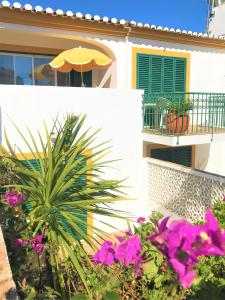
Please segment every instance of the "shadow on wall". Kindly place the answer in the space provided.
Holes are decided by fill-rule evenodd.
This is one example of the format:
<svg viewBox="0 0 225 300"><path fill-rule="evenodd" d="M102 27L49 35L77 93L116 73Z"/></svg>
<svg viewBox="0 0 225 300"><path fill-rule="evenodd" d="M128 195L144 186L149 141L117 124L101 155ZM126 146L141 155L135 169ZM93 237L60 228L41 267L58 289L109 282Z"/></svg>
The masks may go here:
<svg viewBox="0 0 225 300"><path fill-rule="evenodd" d="M208 163L210 152L210 150L211 144L206 144L202 145L198 145L196 146L195 161L195 169L196 169L200 170L205 171Z"/></svg>

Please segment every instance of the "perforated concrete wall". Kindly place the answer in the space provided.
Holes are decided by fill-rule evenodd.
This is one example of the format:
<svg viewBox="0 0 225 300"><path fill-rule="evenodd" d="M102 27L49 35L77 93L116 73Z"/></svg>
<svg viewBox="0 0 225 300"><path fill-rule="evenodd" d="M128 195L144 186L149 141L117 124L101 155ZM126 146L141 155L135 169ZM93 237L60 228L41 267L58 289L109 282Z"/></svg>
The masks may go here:
<svg viewBox="0 0 225 300"><path fill-rule="evenodd" d="M169 210L192 221L195 221L203 218L206 210L212 206L214 201L223 199L225 192L225 177L204 173L170 163L148 158L147 160L148 166L148 197L150 202L156 202Z"/></svg>

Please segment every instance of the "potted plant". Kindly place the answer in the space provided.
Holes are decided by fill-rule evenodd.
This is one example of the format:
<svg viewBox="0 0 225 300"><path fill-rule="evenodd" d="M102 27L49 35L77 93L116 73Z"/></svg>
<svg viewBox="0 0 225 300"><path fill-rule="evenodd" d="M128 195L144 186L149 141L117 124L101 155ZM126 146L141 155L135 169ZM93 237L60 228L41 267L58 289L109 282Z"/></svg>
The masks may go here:
<svg viewBox="0 0 225 300"><path fill-rule="evenodd" d="M184 133L187 131L190 117L189 116L189 111L194 109L193 108L193 102L188 99L176 99L172 100L167 100L166 103L165 107L166 113L164 117L164 120L166 127L170 133Z"/></svg>

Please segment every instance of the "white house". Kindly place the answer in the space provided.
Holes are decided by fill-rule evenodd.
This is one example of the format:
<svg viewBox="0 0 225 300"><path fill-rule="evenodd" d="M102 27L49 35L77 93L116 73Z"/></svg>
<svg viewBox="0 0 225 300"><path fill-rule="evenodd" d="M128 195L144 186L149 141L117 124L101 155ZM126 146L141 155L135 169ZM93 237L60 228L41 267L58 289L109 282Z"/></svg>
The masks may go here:
<svg viewBox="0 0 225 300"><path fill-rule="evenodd" d="M204 209L211 204L211 200L225 193L225 180L221 177L225 175L225 37L145 24L105 17L69 11L65 12L60 9L54 11L50 8L34 7L28 4L24 6L17 2L13 4L2 0L0 10L0 100L2 128L6 127L11 140L24 148L24 152L28 151L18 137L10 122L10 117L22 129L28 127L33 130L40 129L43 119L50 124L54 116L68 112L79 113L88 113L87 126L91 125L95 129L100 127L99 141L110 139L113 146L111 157L123 159L115 163L115 169L106 171L106 177L128 178L127 185L131 187L128 192L136 201L120 204L120 208L129 210L136 216L149 214L154 202L188 218L201 215ZM81 87L80 73L74 72L66 74L52 71L48 64L56 56L63 51L75 47L95 49L112 58L112 65L106 70L96 68L83 74L85 87ZM172 109L167 109L170 104L177 106ZM172 115L165 115L170 110L174 111ZM2 144L6 143L2 135ZM188 110L186 104L190 105Z"/></svg>

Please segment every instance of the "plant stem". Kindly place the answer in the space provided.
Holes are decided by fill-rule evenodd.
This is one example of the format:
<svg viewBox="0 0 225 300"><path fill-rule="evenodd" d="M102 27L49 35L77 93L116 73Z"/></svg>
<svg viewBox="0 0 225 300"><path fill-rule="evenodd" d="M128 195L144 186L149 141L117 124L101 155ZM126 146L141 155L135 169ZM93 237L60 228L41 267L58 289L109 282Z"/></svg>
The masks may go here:
<svg viewBox="0 0 225 300"><path fill-rule="evenodd" d="M40 290L42 285L42 270L40 258L40 256L38 253L38 259L39 273L39 281L38 290Z"/></svg>

